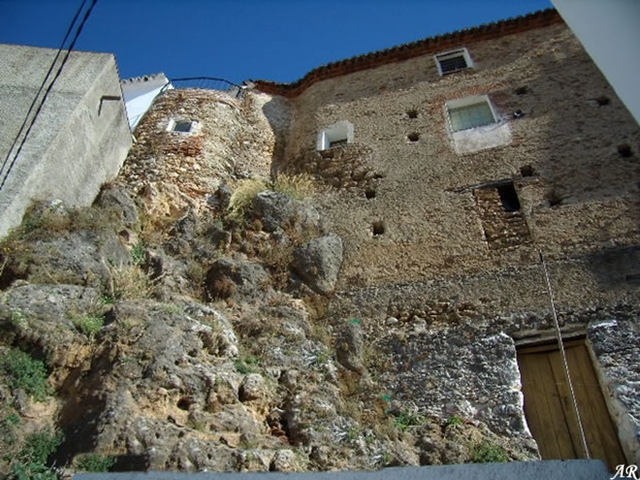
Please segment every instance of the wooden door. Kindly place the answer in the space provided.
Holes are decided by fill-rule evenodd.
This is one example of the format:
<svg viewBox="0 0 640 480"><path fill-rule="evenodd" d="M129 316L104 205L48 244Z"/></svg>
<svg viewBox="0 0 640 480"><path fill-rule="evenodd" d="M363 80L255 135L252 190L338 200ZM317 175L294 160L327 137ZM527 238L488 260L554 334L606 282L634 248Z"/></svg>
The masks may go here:
<svg viewBox="0 0 640 480"><path fill-rule="evenodd" d="M521 371L525 413L530 430L538 445L542 459L561 459L586 458L575 412L564 370L562 359L557 344L522 348L518 350L518 359ZM565 350L570 373L591 457L603 460L613 472L617 465L626 463L615 429L610 417L588 353L583 341L579 340L565 343Z"/></svg>

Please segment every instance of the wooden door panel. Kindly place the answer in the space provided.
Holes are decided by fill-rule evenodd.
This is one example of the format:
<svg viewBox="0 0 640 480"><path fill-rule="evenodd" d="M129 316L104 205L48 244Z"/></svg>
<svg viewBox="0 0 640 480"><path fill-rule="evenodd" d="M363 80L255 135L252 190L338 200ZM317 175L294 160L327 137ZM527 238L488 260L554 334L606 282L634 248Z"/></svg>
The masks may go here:
<svg viewBox="0 0 640 480"><path fill-rule="evenodd" d="M531 431L538 444L542 459L557 459L586 458L578 422L565 373L561 355L556 344L519 349L518 356L522 378L522 389L525 400L525 415ZM626 462L614 427L610 417L586 347L583 341L565 343L565 351L576 398L591 458L603 459L612 470L617 466Z"/></svg>
<svg viewBox="0 0 640 480"><path fill-rule="evenodd" d="M539 447L541 456L546 459L552 459L575 458L575 453L571 442L563 406L559 395L554 384L552 368L546 354L540 356L533 354L520 357L523 380L523 392L525 399L525 416L533 419L528 423L535 439L543 437L547 439Z"/></svg>

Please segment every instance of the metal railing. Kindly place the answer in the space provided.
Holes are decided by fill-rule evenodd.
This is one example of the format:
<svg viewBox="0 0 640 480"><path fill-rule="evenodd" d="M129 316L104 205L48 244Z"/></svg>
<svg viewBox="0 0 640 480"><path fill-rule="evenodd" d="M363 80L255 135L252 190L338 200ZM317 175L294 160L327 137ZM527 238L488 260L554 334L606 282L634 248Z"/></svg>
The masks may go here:
<svg viewBox="0 0 640 480"><path fill-rule="evenodd" d="M176 89L191 88L209 89L214 90L223 91L237 98L241 98L246 87L243 85L238 85L224 79L213 77L202 76L198 77L173 78L163 88L160 93L162 93L171 87Z"/></svg>

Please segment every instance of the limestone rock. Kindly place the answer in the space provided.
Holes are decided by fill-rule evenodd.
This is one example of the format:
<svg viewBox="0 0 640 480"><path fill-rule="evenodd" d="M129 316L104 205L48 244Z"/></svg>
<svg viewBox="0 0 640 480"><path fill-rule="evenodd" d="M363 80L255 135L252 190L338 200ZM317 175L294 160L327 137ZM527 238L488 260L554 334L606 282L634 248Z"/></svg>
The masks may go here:
<svg viewBox="0 0 640 480"><path fill-rule="evenodd" d="M288 449L284 449L276 452L271 462L270 467L270 471L287 472L293 472L297 470L296 459L294 452Z"/></svg>
<svg viewBox="0 0 640 480"><path fill-rule="evenodd" d="M321 293L330 293L335 287L338 278L338 274L343 260L343 246L341 238L337 235L332 233L313 240L297 248L294 253L296 271L305 282L313 289Z"/></svg>
<svg viewBox="0 0 640 480"><path fill-rule="evenodd" d="M228 298L237 294L250 299L255 297L264 295L265 287L269 286L270 277L266 270L260 265L256 263L247 261L240 261L228 259L223 259L215 262L209 270L206 277L206 287L208 292L212 298Z"/></svg>
<svg viewBox="0 0 640 480"><path fill-rule="evenodd" d="M259 399L265 397L265 384L263 376L254 372L250 374L246 375L241 384L238 395L239 399L243 402Z"/></svg>
<svg viewBox="0 0 640 480"><path fill-rule="evenodd" d="M296 228L300 230L318 228L320 223L320 218L319 214L315 208L291 197L285 194L269 191L265 191L258 194L255 198L253 204L253 214L261 220L265 231L272 232L278 229Z"/></svg>
<svg viewBox="0 0 640 480"><path fill-rule="evenodd" d="M53 280L58 283L97 287L108 285L111 277L108 265L121 265L130 263L131 259L129 252L114 233L75 232L46 240L40 240L30 245L30 263L26 274L31 282L47 283Z"/></svg>
<svg viewBox="0 0 640 480"><path fill-rule="evenodd" d="M340 330L336 339L336 356L339 363L347 369L355 372L362 373L365 368L363 364L362 359L364 348L364 342L362 330L360 323L356 319L352 319Z"/></svg>
<svg viewBox="0 0 640 480"><path fill-rule="evenodd" d="M122 188L114 187L112 188L104 188L96 200L96 205L113 210L121 216L123 225L127 227L134 227L138 222L138 214L137 207L127 191Z"/></svg>

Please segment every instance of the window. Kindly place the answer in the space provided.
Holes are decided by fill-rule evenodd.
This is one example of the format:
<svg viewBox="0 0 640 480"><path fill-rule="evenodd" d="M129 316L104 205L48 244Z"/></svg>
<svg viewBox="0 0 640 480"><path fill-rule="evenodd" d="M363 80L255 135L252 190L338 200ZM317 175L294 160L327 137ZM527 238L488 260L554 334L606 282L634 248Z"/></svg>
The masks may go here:
<svg viewBox="0 0 640 480"><path fill-rule="evenodd" d="M452 131L455 132L485 125L496 123L497 121L493 108L487 96L483 96L469 97L464 99L451 101L447 102L446 106Z"/></svg>
<svg viewBox="0 0 640 480"><path fill-rule="evenodd" d="M436 62L438 69L440 75L444 75L449 73L468 68L473 66L470 57L466 48L456 50L442 53L435 55Z"/></svg>
<svg viewBox="0 0 640 480"><path fill-rule="evenodd" d="M345 146L350 143L353 143L354 139L354 128L353 124L345 120L342 120L319 132L317 139L317 150L321 151L338 146Z"/></svg>
<svg viewBox="0 0 640 480"><path fill-rule="evenodd" d="M197 122L195 121L181 119L177 120L175 119L171 119L167 127L167 131L173 132L184 133L192 133L195 126L196 126Z"/></svg>

